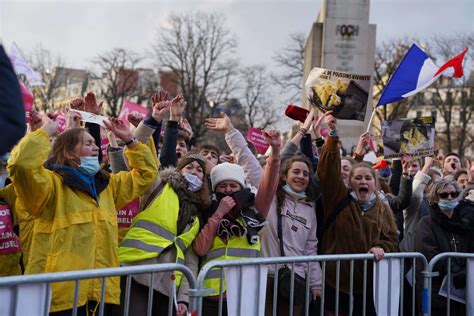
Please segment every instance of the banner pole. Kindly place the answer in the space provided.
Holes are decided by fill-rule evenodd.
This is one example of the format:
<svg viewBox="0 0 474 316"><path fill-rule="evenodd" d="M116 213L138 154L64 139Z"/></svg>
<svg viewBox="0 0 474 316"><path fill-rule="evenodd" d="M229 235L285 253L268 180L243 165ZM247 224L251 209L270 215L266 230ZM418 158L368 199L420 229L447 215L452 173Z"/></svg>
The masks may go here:
<svg viewBox="0 0 474 316"><path fill-rule="evenodd" d="M372 122L375 116L376 111L375 107L372 112L371 116L369 120L366 132L369 132L371 127Z"/></svg>

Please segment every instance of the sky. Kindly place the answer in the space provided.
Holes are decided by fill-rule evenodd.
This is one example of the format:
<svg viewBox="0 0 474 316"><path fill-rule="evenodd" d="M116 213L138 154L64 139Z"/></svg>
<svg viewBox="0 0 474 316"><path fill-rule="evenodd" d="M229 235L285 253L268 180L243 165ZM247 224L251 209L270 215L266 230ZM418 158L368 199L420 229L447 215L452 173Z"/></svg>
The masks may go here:
<svg viewBox="0 0 474 316"><path fill-rule="evenodd" d="M321 4L321 0L215 0L199 1L195 0L143 1L68 1L64 0L42 1L0 0L0 39L7 48L15 41L22 51L28 52L38 43L65 58L67 66L75 68L90 68L93 57L115 47L129 48L142 53L150 48L159 27L165 25L167 16L171 13L195 11L216 12L226 18L226 24L238 39L237 56L243 65L250 65L263 63L272 68L272 58L276 52L288 43L289 34L295 32L308 33L318 14ZM459 32L474 32L474 0L372 0L369 22L377 25L377 42L393 38L416 35L422 38L438 34L455 34Z"/></svg>

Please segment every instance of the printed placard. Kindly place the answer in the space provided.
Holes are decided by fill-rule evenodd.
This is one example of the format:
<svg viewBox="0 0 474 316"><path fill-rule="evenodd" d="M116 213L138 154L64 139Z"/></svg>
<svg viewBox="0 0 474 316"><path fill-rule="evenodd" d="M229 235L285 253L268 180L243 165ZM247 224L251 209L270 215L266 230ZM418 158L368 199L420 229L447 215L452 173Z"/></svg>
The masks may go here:
<svg viewBox="0 0 474 316"><path fill-rule="evenodd" d="M137 112L143 115L143 116L147 116L148 110L140 105L129 101L124 101L119 117L120 120L127 124L129 124L128 120L127 119L128 115L134 113L132 112Z"/></svg>
<svg viewBox="0 0 474 316"><path fill-rule="evenodd" d="M136 199L126 205L119 210L117 215L118 219L118 226L122 228L130 228L133 218L138 214L139 210L139 199Z"/></svg>
<svg viewBox="0 0 474 316"><path fill-rule="evenodd" d="M9 206L5 204L1 204L0 207L0 255L5 255L15 253L21 252L20 244L18 236L14 233L12 219Z"/></svg>
<svg viewBox="0 0 474 316"><path fill-rule="evenodd" d="M323 112L332 111L334 116L339 119L364 121L367 107L369 89L371 76L354 74L320 68L315 68L310 72L305 85L305 91L310 104L318 108Z"/></svg>
<svg viewBox="0 0 474 316"><path fill-rule="evenodd" d="M430 116L412 119L398 119L387 121L383 121L381 125L382 129L384 152L385 159L396 158L401 157L404 153L408 153L412 156L418 157L429 156L433 155L435 150L434 146L435 128L435 118Z"/></svg>
<svg viewBox="0 0 474 316"><path fill-rule="evenodd" d="M249 128L248 131L247 136L247 140L251 142L255 147L258 153L263 155L264 154L265 154L269 147L269 145L264 139L262 130L254 128Z"/></svg>
<svg viewBox="0 0 474 316"><path fill-rule="evenodd" d="M88 112L72 109L70 109L70 111L79 113L81 116L81 121L97 124L101 126L102 127L106 128L104 121L108 119L104 116L98 115Z"/></svg>

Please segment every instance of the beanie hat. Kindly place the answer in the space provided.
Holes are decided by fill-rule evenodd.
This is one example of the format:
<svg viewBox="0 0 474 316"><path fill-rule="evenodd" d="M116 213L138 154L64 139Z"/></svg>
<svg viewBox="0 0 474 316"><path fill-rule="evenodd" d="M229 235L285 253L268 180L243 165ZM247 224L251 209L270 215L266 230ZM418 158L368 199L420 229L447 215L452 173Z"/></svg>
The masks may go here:
<svg viewBox="0 0 474 316"><path fill-rule="evenodd" d="M211 172L211 179L212 189L214 192L216 187L220 182L228 180L235 181L239 183L243 189L246 187L245 182L246 177L243 169L240 165L229 163L223 163L214 167Z"/></svg>
<svg viewBox="0 0 474 316"><path fill-rule="evenodd" d="M195 161L200 165L203 170L204 174L206 174L206 167L205 158L200 155L193 153L189 153L185 155L178 161L177 170L180 171L187 165Z"/></svg>

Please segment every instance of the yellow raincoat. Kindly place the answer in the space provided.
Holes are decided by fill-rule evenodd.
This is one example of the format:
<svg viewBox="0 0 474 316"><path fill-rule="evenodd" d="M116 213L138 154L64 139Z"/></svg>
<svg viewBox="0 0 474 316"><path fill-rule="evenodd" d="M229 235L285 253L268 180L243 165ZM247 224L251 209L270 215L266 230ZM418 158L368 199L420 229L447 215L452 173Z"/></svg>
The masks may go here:
<svg viewBox="0 0 474 316"><path fill-rule="evenodd" d="M118 267L118 245L117 210L135 198L141 196L155 180L157 175L157 168L148 146L141 144L125 151L132 171L110 175L108 186L99 194L97 201L85 192L63 184L63 178L57 173L43 167L51 150L51 144L47 133L41 129L25 136L13 150L8 166L8 170L19 199L29 213L35 217L29 259L25 268L25 274ZM51 312L71 309L73 306L74 282L52 283L52 293ZM78 306L83 306L88 300L100 301L101 283L99 279L80 281ZM119 277L106 279L105 303L120 304L120 292Z"/></svg>

